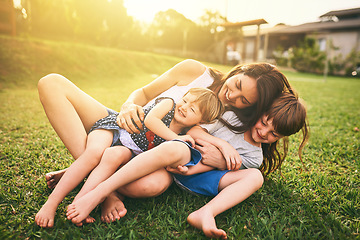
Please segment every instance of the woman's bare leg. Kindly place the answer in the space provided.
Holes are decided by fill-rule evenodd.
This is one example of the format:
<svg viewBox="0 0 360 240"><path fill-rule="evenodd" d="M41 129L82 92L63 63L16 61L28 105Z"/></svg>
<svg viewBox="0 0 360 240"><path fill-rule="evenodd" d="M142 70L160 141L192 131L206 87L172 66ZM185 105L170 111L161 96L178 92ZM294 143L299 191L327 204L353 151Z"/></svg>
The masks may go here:
<svg viewBox="0 0 360 240"><path fill-rule="evenodd" d="M87 133L88 131L97 120L108 115L106 108L97 101L88 95L63 76L56 74L49 74L38 81L38 87L39 97L45 112L52 126L66 147L74 158L75 160L84 152L86 143ZM46 180L50 188L54 188L57 183L64 173L61 169L60 171L48 173L46 176Z"/></svg>
<svg viewBox="0 0 360 240"><path fill-rule="evenodd" d="M217 215L231 208L240 203L257 191L263 185L263 177L261 173L258 169L244 169L246 170L231 171L225 174L221 179L219 185L219 194L213 198L210 202L198 210L192 213L188 216L187 221L193 226L203 231L206 236L210 238L218 238L227 239L226 231L217 228L215 218Z"/></svg>
<svg viewBox="0 0 360 240"><path fill-rule="evenodd" d="M68 207L67 214L67 218L76 224L80 222L88 216L91 211L107 197L111 193L120 187L130 183L138 179L166 166L176 167L179 165L183 165L190 161L190 151L186 145L177 141L172 141L170 142L165 142L154 148L139 155L134 158L121 168L105 181L100 184L94 189Z"/></svg>
<svg viewBox="0 0 360 240"><path fill-rule="evenodd" d="M120 188L115 192L111 193L104 201L101 205L101 220L108 223L115 221L119 219L125 215L127 211L123 202L124 196L134 198L141 198L154 197L159 195L166 191L171 184L173 180L171 174L164 169L160 169L137 180Z"/></svg>

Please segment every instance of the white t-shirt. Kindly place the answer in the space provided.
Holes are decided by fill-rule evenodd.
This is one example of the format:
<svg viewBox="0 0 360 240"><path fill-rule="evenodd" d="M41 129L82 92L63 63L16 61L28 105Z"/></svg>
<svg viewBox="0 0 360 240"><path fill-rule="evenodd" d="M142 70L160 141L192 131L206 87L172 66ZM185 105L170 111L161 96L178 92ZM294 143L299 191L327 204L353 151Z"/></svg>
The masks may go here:
<svg viewBox="0 0 360 240"><path fill-rule="evenodd" d="M218 120L211 124L205 124L199 125L203 128L207 130L210 135L217 137L226 141L235 148L240 155L242 160L242 164L241 169L246 168L259 168L263 161L263 156L261 147L258 147L251 144L244 139L244 133L238 133L234 132L228 128L221 122ZM222 118L232 125L235 126L240 126L241 124L234 112L228 111L223 114Z"/></svg>
<svg viewBox="0 0 360 240"><path fill-rule="evenodd" d="M184 86L178 86L176 85L170 88L157 96L156 98L161 97L171 97L176 102L180 100L188 91L190 88L199 87L206 88L210 86L213 82L214 80L210 73L208 68L207 68L202 75L197 78L189 84ZM145 105L151 105L155 100L156 99L152 99L148 104Z"/></svg>

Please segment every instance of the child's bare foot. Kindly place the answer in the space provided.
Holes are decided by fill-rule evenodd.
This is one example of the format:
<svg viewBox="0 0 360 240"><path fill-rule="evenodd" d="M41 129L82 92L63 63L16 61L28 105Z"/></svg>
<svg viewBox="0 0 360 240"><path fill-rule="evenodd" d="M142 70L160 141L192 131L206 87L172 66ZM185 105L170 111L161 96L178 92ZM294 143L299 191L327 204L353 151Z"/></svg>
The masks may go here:
<svg viewBox="0 0 360 240"><path fill-rule="evenodd" d="M205 208L202 208L190 214L187 219L188 223L196 228L197 228L203 231L206 236L210 238L216 238L227 239L227 235L225 231L221 229L218 229L216 225L215 219L211 212L206 210Z"/></svg>
<svg viewBox="0 0 360 240"><path fill-rule="evenodd" d="M79 227L80 227L84 224L82 223L86 223L86 224L95 222L95 219L93 217L89 216L87 216L82 222L74 224Z"/></svg>
<svg viewBox="0 0 360 240"><path fill-rule="evenodd" d="M48 186L50 189L56 188L55 187L63 175L66 171L66 169L64 169L62 170L56 171L45 174L45 178Z"/></svg>
<svg viewBox="0 0 360 240"><path fill-rule="evenodd" d="M46 228L50 228L54 226L54 219L56 212L57 204L56 206L52 206L50 203L46 202L35 216L35 222L38 226Z"/></svg>
<svg viewBox="0 0 360 240"><path fill-rule="evenodd" d="M104 197L100 197L100 193L97 191L93 190L83 196L68 206L66 215L68 220L70 220L75 224L79 224L88 217L91 211L100 203L104 200Z"/></svg>
<svg viewBox="0 0 360 240"><path fill-rule="evenodd" d="M119 195L115 192L113 192L107 197L101 205L101 221L109 223L118 220L126 215L127 211L122 201L123 197Z"/></svg>

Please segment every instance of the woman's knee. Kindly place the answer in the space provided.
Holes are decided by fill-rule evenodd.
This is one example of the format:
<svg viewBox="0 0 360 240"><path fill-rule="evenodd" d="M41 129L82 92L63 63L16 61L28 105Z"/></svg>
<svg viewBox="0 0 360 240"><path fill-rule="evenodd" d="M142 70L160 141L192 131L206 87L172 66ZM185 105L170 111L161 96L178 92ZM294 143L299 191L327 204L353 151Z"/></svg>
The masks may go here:
<svg viewBox="0 0 360 240"><path fill-rule="evenodd" d="M166 191L171 184L172 182L172 178L170 174L164 170L163 171L161 170L160 172L156 172L129 184L125 186L118 190L120 193L128 197L137 198L154 197L159 195Z"/></svg>
<svg viewBox="0 0 360 240"><path fill-rule="evenodd" d="M58 74L56 74L52 73L45 76L38 81L38 86L37 84L40 99L42 102L46 100L47 96L53 96L63 89L62 84L66 78Z"/></svg>

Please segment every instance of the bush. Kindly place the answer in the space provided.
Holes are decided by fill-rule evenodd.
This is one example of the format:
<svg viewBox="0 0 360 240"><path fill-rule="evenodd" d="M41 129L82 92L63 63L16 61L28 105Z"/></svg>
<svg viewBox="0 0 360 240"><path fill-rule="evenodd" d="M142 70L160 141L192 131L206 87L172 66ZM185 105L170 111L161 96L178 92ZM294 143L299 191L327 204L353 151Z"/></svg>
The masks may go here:
<svg viewBox="0 0 360 240"><path fill-rule="evenodd" d="M292 67L297 70L301 72L322 73L324 69L325 65L324 65L326 57L325 52L321 51L319 46L317 43L316 39L312 38L306 38L301 42L299 43L299 47L294 47L290 59Z"/></svg>

